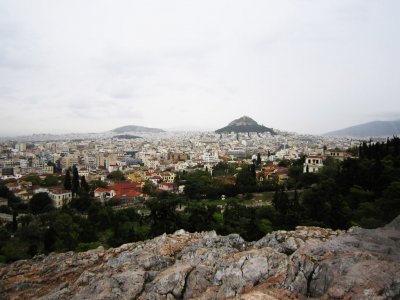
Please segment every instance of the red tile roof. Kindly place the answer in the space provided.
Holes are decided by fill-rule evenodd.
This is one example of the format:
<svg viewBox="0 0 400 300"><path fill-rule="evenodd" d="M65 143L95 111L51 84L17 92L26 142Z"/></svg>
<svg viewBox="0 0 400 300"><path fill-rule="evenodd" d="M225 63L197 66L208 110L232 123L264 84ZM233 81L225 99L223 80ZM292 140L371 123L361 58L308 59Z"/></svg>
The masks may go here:
<svg viewBox="0 0 400 300"><path fill-rule="evenodd" d="M130 198L137 197L141 196L141 193L138 191L126 191L125 193L119 194L117 192L116 196L113 197L115 198L128 197Z"/></svg>
<svg viewBox="0 0 400 300"><path fill-rule="evenodd" d="M126 196L127 197L136 197L140 195L140 190L139 192L140 185L134 183L128 182L122 182L124 183L114 184L116 185L110 187L109 189L112 190L114 190L116 194L116 197Z"/></svg>

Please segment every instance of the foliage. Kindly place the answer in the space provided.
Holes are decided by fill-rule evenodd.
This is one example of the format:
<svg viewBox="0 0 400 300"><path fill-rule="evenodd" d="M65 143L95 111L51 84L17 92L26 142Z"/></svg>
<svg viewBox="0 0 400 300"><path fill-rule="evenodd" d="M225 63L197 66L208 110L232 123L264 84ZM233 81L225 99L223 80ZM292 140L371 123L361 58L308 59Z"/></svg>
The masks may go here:
<svg viewBox="0 0 400 300"><path fill-rule="evenodd" d="M151 211L150 216L151 232L156 235L164 233L172 233L180 228L180 219L179 215L176 210L176 208L180 201L176 198L169 198L165 199L154 199L145 203Z"/></svg>
<svg viewBox="0 0 400 300"><path fill-rule="evenodd" d="M81 188L80 191L79 196L72 199L71 202L71 207L81 212L86 212L89 208L91 204L91 199L90 201L89 196L84 190L83 192Z"/></svg>
<svg viewBox="0 0 400 300"><path fill-rule="evenodd" d="M288 174L289 178L288 183L288 185L295 188L299 187L300 183L301 183L303 172L303 166L301 165L293 165L289 167Z"/></svg>
<svg viewBox="0 0 400 300"><path fill-rule="evenodd" d="M42 182L40 177L38 175L34 174L31 174L29 175L24 178L24 180L32 183L32 185L37 185L37 186L41 185Z"/></svg>
<svg viewBox="0 0 400 300"><path fill-rule="evenodd" d="M154 196L157 190L157 188L150 180L146 180L142 189L142 192L148 195L153 196Z"/></svg>
<svg viewBox="0 0 400 300"><path fill-rule="evenodd" d="M57 177L53 175L50 174L46 176L43 182L43 185L47 187L56 186L59 184L59 181Z"/></svg>
<svg viewBox="0 0 400 300"><path fill-rule="evenodd" d="M90 189L89 185L86 180L85 176L81 176L81 184L80 182L81 188L82 188L84 192L89 193Z"/></svg>
<svg viewBox="0 0 400 300"><path fill-rule="evenodd" d="M236 181L236 187L237 185L239 191L244 192L253 192L257 190L257 184L255 174L255 165L253 164L249 166L243 166L242 170L237 174Z"/></svg>
<svg viewBox="0 0 400 300"><path fill-rule="evenodd" d="M30 201L29 204L30 211L34 214L37 214L47 212L53 209L52 200L48 195L48 194L44 192L41 192L34 195L33 196Z"/></svg>
<svg viewBox="0 0 400 300"><path fill-rule="evenodd" d="M262 162L260 153L257 154L256 164L257 166L261 166L261 164Z"/></svg>
<svg viewBox="0 0 400 300"><path fill-rule="evenodd" d="M205 205L201 203L197 202L191 202L185 210L185 223L184 227L188 230L192 232L196 232L214 230L220 230L222 227L222 215L220 211L216 205Z"/></svg>
<svg viewBox="0 0 400 300"><path fill-rule="evenodd" d="M207 195L212 193L212 177L210 173L205 171L195 171L195 172L182 175L181 179L184 183L185 187L184 191L187 196L191 199L198 199L205 198Z"/></svg>
<svg viewBox="0 0 400 300"><path fill-rule="evenodd" d="M75 222L74 223L73 217L67 213L61 212L56 218L53 224L54 231L56 232L55 241L55 248L59 251L67 251L70 249L75 249L79 242L79 238L80 230L84 230Z"/></svg>
<svg viewBox="0 0 400 300"><path fill-rule="evenodd" d="M98 180L94 180L90 181L89 188L90 186L90 193L93 197L94 190L95 190L100 187L102 188L106 188L108 187L107 183L99 179Z"/></svg>
<svg viewBox="0 0 400 300"><path fill-rule="evenodd" d="M233 200L228 202L226 206L223 214L223 218L224 222L223 227L220 233L225 234L233 233L237 233L243 237L247 240L256 240L261 238L267 233L272 231L272 222L271 220L273 216L269 208L261 209L254 207L247 207L241 204L237 200Z"/></svg>
<svg viewBox="0 0 400 300"><path fill-rule="evenodd" d="M392 219L396 217L400 211L400 181L394 181L382 192L382 196L378 199L377 200L377 206L381 209L383 213L388 219Z"/></svg>
<svg viewBox="0 0 400 300"><path fill-rule="evenodd" d="M279 161L278 166L281 167L289 167L291 165L291 161L286 159L282 159L284 160Z"/></svg>
<svg viewBox="0 0 400 300"><path fill-rule="evenodd" d="M72 171L73 175L72 176L71 187L71 191L73 195L75 195L77 194L80 187L80 179L78 171L76 166L74 164Z"/></svg>
<svg viewBox="0 0 400 300"><path fill-rule="evenodd" d="M214 177L223 176L230 176L234 174L235 172L233 165L223 162L218 162L213 168L213 175Z"/></svg>
<svg viewBox="0 0 400 300"><path fill-rule="evenodd" d="M3 205L1 206L0 207L0 213L12 214L11 213L11 211L10 207L6 206L8 205Z"/></svg>
<svg viewBox="0 0 400 300"><path fill-rule="evenodd" d="M107 178L117 182L121 182L126 180L125 174L120 171L121 170L117 170L112 172L107 176Z"/></svg>
<svg viewBox="0 0 400 300"><path fill-rule="evenodd" d="M72 186L70 171L68 170L67 169L66 174L64 178L64 189L67 190L71 190Z"/></svg>

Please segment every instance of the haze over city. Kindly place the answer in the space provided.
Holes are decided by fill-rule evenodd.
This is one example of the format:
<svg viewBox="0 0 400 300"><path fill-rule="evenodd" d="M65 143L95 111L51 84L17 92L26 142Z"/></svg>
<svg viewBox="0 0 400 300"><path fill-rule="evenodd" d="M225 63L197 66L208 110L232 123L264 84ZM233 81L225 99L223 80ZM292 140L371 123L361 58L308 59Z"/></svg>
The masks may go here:
<svg viewBox="0 0 400 300"><path fill-rule="evenodd" d="M0 117L2 121L0 136L40 133L96 132L107 131L120 126L133 124L170 130L214 130L243 115L247 115L266 126L283 130L317 134L373 120L391 120L400 118L400 66L399 1L279 1L148 1L144 2L130 1L0 1Z"/></svg>

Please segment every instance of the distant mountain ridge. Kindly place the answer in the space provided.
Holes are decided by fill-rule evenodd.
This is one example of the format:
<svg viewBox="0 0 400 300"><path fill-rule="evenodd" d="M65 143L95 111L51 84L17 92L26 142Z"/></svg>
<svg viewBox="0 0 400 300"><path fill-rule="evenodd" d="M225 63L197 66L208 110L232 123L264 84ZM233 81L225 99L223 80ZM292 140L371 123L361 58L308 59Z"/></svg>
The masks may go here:
<svg viewBox="0 0 400 300"><path fill-rule="evenodd" d="M151 128L142 126L132 125L126 125L128 126L124 126L113 129L112 131L116 133L136 132L158 133L166 132L164 130L157 128Z"/></svg>
<svg viewBox="0 0 400 300"><path fill-rule="evenodd" d="M360 137L364 138L373 137L386 137L400 134L400 120L393 121L375 121L361 124L345 128L340 130L328 132L323 135L327 136L339 136Z"/></svg>
<svg viewBox="0 0 400 300"><path fill-rule="evenodd" d="M215 131L217 133L228 133L233 132L238 133L255 132L259 133L264 132L270 132L271 134L275 134L275 133L272 128L269 128L259 124L251 118L247 116L244 116L231 122L226 126Z"/></svg>

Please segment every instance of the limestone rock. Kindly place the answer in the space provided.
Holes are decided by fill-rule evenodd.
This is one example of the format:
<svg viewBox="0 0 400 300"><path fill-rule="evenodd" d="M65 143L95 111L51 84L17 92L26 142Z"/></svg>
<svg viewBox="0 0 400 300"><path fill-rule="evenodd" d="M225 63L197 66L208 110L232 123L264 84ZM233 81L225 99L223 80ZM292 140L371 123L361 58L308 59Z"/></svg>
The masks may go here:
<svg viewBox="0 0 400 300"><path fill-rule="evenodd" d="M293 231L278 231L267 235L255 243L247 243L238 235L219 236L214 232L190 233L180 230L170 235L164 235L142 242L126 244L117 248L105 250L101 248L81 253L71 252L38 256L30 260L24 260L0 267L0 299L206 299L302 299L310 297L317 299L400 299L400 216L385 227L372 230L352 228L346 232L314 227L298 227Z"/></svg>

